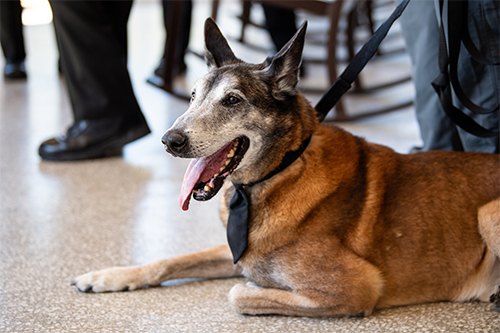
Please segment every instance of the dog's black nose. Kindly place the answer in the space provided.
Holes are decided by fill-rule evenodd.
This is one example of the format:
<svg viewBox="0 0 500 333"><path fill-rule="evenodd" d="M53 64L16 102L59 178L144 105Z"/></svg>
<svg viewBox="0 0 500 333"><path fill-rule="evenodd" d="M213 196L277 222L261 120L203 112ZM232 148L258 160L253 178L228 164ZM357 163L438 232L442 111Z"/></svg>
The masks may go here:
<svg viewBox="0 0 500 333"><path fill-rule="evenodd" d="M175 154L179 154L182 150L187 144L188 139L184 132L183 132L179 130L170 130L166 132L162 138L162 143L164 144L168 151Z"/></svg>

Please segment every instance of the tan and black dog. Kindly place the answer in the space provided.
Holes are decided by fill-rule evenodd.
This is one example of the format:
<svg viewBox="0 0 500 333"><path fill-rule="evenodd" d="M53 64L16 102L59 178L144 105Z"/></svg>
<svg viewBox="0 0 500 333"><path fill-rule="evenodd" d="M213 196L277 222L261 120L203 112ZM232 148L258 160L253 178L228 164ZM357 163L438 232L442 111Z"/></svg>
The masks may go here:
<svg viewBox="0 0 500 333"><path fill-rule="evenodd" d="M235 192L234 184L243 184L249 201L248 246L236 265L228 244L201 252L134 267L117 267L93 272L77 277L73 283L82 291L100 292L130 290L179 278L212 278L244 275L252 282L235 285L228 296L236 312L248 314L278 314L304 316L331 316L370 315L375 309L425 302L448 301L491 300L500 287L500 156L491 154L446 152L437 151L403 155L383 146L367 142L336 127L320 125L314 108L296 89L306 27L305 23L282 51L260 64L248 64L236 58L214 22L210 19L205 22L205 41L210 71L196 83L189 108L166 133L163 139L167 151L175 156L193 159L186 173L179 200L182 208L187 211L191 196L198 200L209 200L222 188L221 219L227 225L230 201ZM298 150L305 142L308 146L293 163L268 179L268 175L280 165L287 152Z"/></svg>

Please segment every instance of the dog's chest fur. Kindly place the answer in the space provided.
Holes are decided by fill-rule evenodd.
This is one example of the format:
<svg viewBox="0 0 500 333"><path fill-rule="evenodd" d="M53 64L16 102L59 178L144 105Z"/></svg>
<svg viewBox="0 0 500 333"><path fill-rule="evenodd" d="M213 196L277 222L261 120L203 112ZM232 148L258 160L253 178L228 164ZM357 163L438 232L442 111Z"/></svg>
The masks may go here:
<svg viewBox="0 0 500 333"><path fill-rule="evenodd" d="M360 159L357 153L359 143L358 139L340 130L320 126L305 153L291 166L265 183L256 185L247 190L251 204L251 216L249 246L246 253L239 262L246 276L261 286L291 290L296 287L298 271L307 272L314 266L323 267L325 260L335 261L336 254L332 250L345 235L347 228L345 221L350 221L357 212L357 206L362 205L363 198L359 190L359 185L364 183L363 174L359 175ZM221 202L221 217L226 225L228 213L227 208L234 192L230 184L226 184ZM330 144L332 140L344 140L344 148L353 152L353 158L349 158L329 146L326 153L324 142ZM329 207L326 211L321 203L331 195L336 192L344 203L337 207ZM340 188L345 183L360 177L348 188ZM321 167L325 163L331 164L332 169ZM316 181L319 175L324 181ZM325 217L329 222L324 224ZM343 138L347 134L349 140Z"/></svg>

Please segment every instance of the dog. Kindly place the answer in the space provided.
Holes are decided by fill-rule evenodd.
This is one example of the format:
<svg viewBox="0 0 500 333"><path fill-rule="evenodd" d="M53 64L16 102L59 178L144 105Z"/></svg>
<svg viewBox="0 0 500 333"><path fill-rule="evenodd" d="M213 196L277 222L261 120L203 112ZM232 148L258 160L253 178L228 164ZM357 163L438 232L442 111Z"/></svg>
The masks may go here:
<svg viewBox="0 0 500 333"><path fill-rule="evenodd" d="M195 83L189 108L165 134L162 140L168 153L177 157L193 159L185 175L179 200L182 209L188 210L191 197L197 200L209 200L222 188L220 213L223 224L227 225L233 198L239 188L244 187L248 202L247 246L235 265L231 247L226 244L200 252L133 267L116 267L81 275L72 282L81 291L99 292L129 290L157 285L169 279L190 278L217 278L245 276L250 282L234 285L229 294L229 301L239 314L275 314L297 316L366 316L378 309L419 303L445 301L494 301L499 309L500 263L500 157L494 154L433 151L402 155L385 146L370 143L339 128L320 124L315 109L296 88L307 22L277 54L260 64L250 64L237 59L214 21L208 18L205 24L205 42L208 73ZM298 152L287 166L280 168L288 152Z"/></svg>

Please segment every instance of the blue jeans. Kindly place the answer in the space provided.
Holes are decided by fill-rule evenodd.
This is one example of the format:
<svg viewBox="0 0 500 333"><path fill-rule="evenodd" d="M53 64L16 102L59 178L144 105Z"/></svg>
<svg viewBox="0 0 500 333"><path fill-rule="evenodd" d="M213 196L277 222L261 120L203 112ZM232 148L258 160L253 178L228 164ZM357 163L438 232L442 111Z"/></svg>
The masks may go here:
<svg viewBox="0 0 500 333"><path fill-rule="evenodd" d="M439 31L440 14L437 0L412 0L399 20L406 43L412 62L412 75L416 90L415 103L416 116L420 127L421 135L424 144L421 150L452 150L479 151L493 153L499 153L499 137L481 138L470 134L455 126L445 113L440 103L438 96L430 84L439 74L438 60L439 46ZM485 108L491 108L500 103L500 67L483 65L473 60L462 44L459 58L458 71L459 80L463 89L469 98L476 104ZM468 21L469 33L477 48L491 61L498 62L500 55L500 3L496 0L486 0L480 1L475 0L469 1L468 10ZM487 128L499 128L499 116L498 112L486 115L476 115L470 112L454 97L454 106L462 110L477 122ZM446 3L444 9L446 19Z"/></svg>

